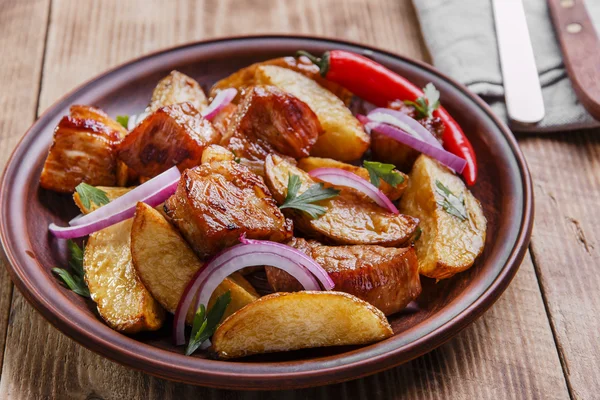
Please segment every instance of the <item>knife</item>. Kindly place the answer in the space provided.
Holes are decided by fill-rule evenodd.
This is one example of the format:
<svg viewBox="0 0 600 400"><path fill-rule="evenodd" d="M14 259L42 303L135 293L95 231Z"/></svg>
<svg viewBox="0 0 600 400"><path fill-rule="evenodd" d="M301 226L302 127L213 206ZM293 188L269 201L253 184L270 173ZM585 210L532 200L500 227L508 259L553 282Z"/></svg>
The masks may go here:
<svg viewBox="0 0 600 400"><path fill-rule="evenodd" d="M597 36L593 25L582 0L547 0L556 33L560 43L566 68L575 92L581 103L594 118L600 121L600 41Z"/></svg>
<svg viewBox="0 0 600 400"><path fill-rule="evenodd" d="M494 17L505 93L505 100L509 119L518 124L529 125L537 123L543 119L545 112L540 83L523 6L522 0L493 0Z"/></svg>

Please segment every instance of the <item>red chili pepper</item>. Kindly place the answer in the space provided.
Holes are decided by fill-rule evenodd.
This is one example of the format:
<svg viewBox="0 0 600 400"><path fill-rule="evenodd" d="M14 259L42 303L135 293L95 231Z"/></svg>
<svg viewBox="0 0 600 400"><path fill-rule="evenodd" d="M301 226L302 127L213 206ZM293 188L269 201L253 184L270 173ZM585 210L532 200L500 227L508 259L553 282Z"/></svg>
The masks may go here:
<svg viewBox="0 0 600 400"><path fill-rule="evenodd" d="M413 101L424 95L423 91L406 79L374 61L358 54L341 50L332 50L325 53L319 58L303 51L298 51L297 56L305 56L318 66L322 76L345 87L359 97L380 107L386 107L389 102L396 100L408 100ZM434 113L445 125L444 133L442 138L444 145L448 151L466 160L466 166L463 171L463 175L468 185L473 185L477 177L477 168L476 157L471 144L458 124L441 105Z"/></svg>

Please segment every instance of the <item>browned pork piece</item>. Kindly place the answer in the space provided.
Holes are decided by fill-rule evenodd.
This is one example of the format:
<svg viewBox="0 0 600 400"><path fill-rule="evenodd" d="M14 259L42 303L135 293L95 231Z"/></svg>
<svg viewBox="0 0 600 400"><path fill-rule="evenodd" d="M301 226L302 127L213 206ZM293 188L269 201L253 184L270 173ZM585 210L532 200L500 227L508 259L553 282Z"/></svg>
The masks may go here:
<svg viewBox="0 0 600 400"><path fill-rule="evenodd" d="M245 233L247 237L257 239L266 239L280 242L289 239L292 235L292 223L283 216L262 179L244 166L233 161L223 161L203 164L198 167L184 171L175 194L166 201L165 208L168 215L200 257L206 258L225 248L237 243L241 234Z"/></svg>
<svg viewBox="0 0 600 400"><path fill-rule="evenodd" d="M316 241L293 238L287 244L303 252L312 258L327 271L335 284L334 290L349 293L375 306L387 315L393 314L401 310L421 293L421 287L418 270L418 262L414 248L391 248L369 245L341 246L325 246ZM269 283L275 292L286 292L303 290L301 284L285 271L272 267L265 268Z"/></svg>
<svg viewBox="0 0 600 400"><path fill-rule="evenodd" d="M143 120L119 145L117 149L118 157L139 174L146 177L153 177L176 165L182 170L199 165L204 148L210 144L218 142L220 136L209 121L205 120L197 109L190 102L161 107Z"/></svg>
<svg viewBox="0 0 600 400"><path fill-rule="evenodd" d="M77 185L83 182L96 186L110 186L123 185L126 178L126 172L121 171L115 151L116 146L126 134L125 129L101 110L93 107L76 105L71 107L71 114L62 118L54 132L54 140L45 163L40 179L40 184L43 188L59 192L72 193ZM118 178L124 172L125 179Z"/></svg>
<svg viewBox="0 0 600 400"><path fill-rule="evenodd" d="M302 211L288 208L284 210L294 221L295 228L310 237L328 243L349 245L354 244L371 244L389 247L402 245L412 237L419 223L418 219L407 215L392 213L388 210L381 207L358 191L348 188L339 187L340 191L338 196L315 203L325 208L325 213L318 218L314 219ZM275 154L270 154L265 161L265 180L274 197L279 204L283 204L287 195L290 175L297 175L301 184L296 196L302 195L308 188L317 183L308 173L298 168L292 160L287 160Z"/></svg>
<svg viewBox="0 0 600 400"><path fill-rule="evenodd" d="M229 124L227 132L221 143L239 157L251 160L264 160L268 154L275 152L296 158L306 157L322 132L322 128L316 115L306 104L294 96L283 91L273 86L257 86L250 89L239 105Z"/></svg>

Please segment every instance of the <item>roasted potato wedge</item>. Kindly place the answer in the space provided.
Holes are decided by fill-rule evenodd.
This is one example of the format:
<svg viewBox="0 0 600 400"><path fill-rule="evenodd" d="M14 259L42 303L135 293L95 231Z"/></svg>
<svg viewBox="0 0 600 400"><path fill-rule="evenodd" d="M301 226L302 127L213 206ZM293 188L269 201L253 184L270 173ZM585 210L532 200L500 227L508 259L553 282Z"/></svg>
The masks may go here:
<svg viewBox="0 0 600 400"><path fill-rule="evenodd" d="M292 237L292 223L284 217L261 178L244 166L233 161L222 161L209 163L184 171L175 194L165 202L165 208L168 215L200 257L204 259L227 247L237 244L240 236L243 232L250 238L284 241Z"/></svg>
<svg viewBox="0 0 600 400"><path fill-rule="evenodd" d="M330 91L338 97L348 106L352 98L352 93L336 83L321 77L318 67L305 57L296 58L294 57L283 57L269 60L251 65L241 69L229 76L215 83L210 92L210 97L214 98L219 90L230 88L236 88L239 92L236 100L239 101L249 87L256 85L255 74L258 67L266 65L272 65L289 69L302 74L307 77L314 80L322 86Z"/></svg>
<svg viewBox="0 0 600 400"><path fill-rule="evenodd" d="M306 157L322 132L321 126L317 117L308 105L291 94L285 92L273 86L256 86L249 89L239 105L230 123L226 134L221 141L221 145L228 148L239 157L251 160L263 160L269 154L274 152L296 158Z"/></svg>
<svg viewBox="0 0 600 400"><path fill-rule="evenodd" d="M91 234L85 247L84 260L85 280L89 289L92 300L96 302L99 314L112 329L127 333L157 330L162 326L165 314L164 310L143 285L138 276L132 262L132 256L130 246L130 236L133 220L129 219Z"/></svg>
<svg viewBox="0 0 600 400"><path fill-rule="evenodd" d="M174 70L164 78L159 81L153 92L151 100L148 106L143 113L137 119L138 124L146 117L162 107L182 103L189 102L196 110L201 111L209 104L205 94L196 80L178 71Z"/></svg>
<svg viewBox="0 0 600 400"><path fill-rule="evenodd" d="M54 139L45 163L40 179L40 184L43 188L64 193L72 193L77 185L83 182L93 185L114 186L123 183L118 179L120 168L115 149L126 132L117 122L112 120L101 110L92 107L75 105L71 109L71 116L63 117L54 131Z"/></svg>
<svg viewBox="0 0 600 400"><path fill-rule="evenodd" d="M138 203L131 233L131 249L133 264L142 282L155 299L169 312L174 313L186 287L194 275L203 265L193 251L179 233L158 211L143 203ZM209 310L218 296L229 289L231 296L231 302L225 312L224 317L231 314L259 297L253 287L239 274L234 274L224 280L212 296L208 306ZM186 321L191 324L195 311L192 306L188 311Z"/></svg>
<svg viewBox="0 0 600 400"><path fill-rule="evenodd" d="M459 177L430 157L422 155L416 161L410 174L409 184L400 203L400 211L414 216L420 219L421 223L422 234L415 244L419 265L419 272L428 277L439 279L448 278L471 267L477 257L482 251L485 243L487 222L479 202L470 192ZM468 219L464 220L447 212L444 207L440 204L443 200L437 186L438 180L458 198L463 197Z"/></svg>
<svg viewBox="0 0 600 400"><path fill-rule="evenodd" d="M341 246L325 246L315 241L307 241L301 238L294 238L287 244L303 252L312 258L326 270L335 284L334 290L351 294L367 302L376 307L386 315L391 315L403 309L421 293L421 286L419 277L417 257L413 248L391 248L369 245ZM275 292L286 292L303 290L298 281L286 272L274 267L265 267L267 278L269 283Z"/></svg>
<svg viewBox="0 0 600 400"><path fill-rule="evenodd" d="M98 186L97 188L105 192L107 197L111 201L125 194L133 189L134 187L125 188L123 187L112 187ZM87 214L101 207L91 201L89 208L85 207L81 201L79 194L76 191L73 195L73 199L75 203L80 210L83 214Z"/></svg>
<svg viewBox="0 0 600 400"><path fill-rule="evenodd" d="M382 340L393 335L393 331L382 312L369 304L347 293L322 291L318 292L305 291L293 293L275 293L261 298L238 311L225 320L217 329L212 339L212 348L219 358L228 359L263 353L278 352L317 347L366 344Z"/></svg>
<svg viewBox="0 0 600 400"><path fill-rule="evenodd" d="M365 168L342 162L328 158L312 157L306 157L298 161L298 167L307 172L319 168L339 168L351 172L360 177L370 182L369 172ZM402 195L408 184L408 176L400 171L394 170L403 176L404 181L398 185L394 187L380 179L379 189L392 201L398 200Z"/></svg>
<svg viewBox="0 0 600 400"><path fill-rule="evenodd" d="M388 247L401 245L411 238L418 224L418 220L411 216L399 214L395 215L384 209L363 195L348 188L341 188L339 196L316 203L326 208L326 213L317 219L312 219L304 213L284 208L285 213L293 218L295 227L307 235L326 242L331 242L335 244L375 244ZM299 176L302 185L297 194L300 195L316 182L304 171L297 167L290 161L273 154L268 156L265 163L266 183L277 202L282 205L287 192L288 177L292 174Z"/></svg>
<svg viewBox="0 0 600 400"><path fill-rule="evenodd" d="M290 93L308 105L316 114L324 131L312 148L311 154L315 156L328 157L343 161L358 160L369 147L370 139L359 122L340 99L314 81L292 70L275 66L259 66L256 71L256 81L260 84L275 86L286 92Z"/></svg>
<svg viewBox="0 0 600 400"><path fill-rule="evenodd" d="M171 105L160 108L146 118L129 133L117 147L117 154L119 158L135 171L145 177L153 177L176 165L182 170L199 165L204 147L220 141L220 136L217 131L207 119L206 121L190 102Z"/></svg>

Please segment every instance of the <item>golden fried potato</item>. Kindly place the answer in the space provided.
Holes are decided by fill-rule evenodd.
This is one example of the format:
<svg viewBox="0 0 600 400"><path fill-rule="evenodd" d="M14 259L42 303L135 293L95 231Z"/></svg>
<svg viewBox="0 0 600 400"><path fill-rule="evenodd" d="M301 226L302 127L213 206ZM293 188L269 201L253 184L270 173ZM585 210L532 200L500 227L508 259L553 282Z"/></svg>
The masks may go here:
<svg viewBox="0 0 600 400"><path fill-rule="evenodd" d="M99 189L106 193L106 195L110 201L122 196L133 189L134 187L125 188L121 187L112 187L98 186L97 189ZM81 201L79 194L76 191L73 195L73 199L75 203L80 210L83 214L87 214L101 207L91 201L89 208L86 208Z"/></svg>
<svg viewBox="0 0 600 400"><path fill-rule="evenodd" d="M213 350L220 359L228 359L242 357L254 354L296 350L306 348L347 345L358 345L376 342L387 338L393 335L393 331L382 312L369 304L347 293L324 291L317 292L309 291L292 293L275 293L261 298L238 311L225 320L217 329L212 338Z"/></svg>
<svg viewBox="0 0 600 400"><path fill-rule="evenodd" d="M263 160L269 154L274 152L296 158L306 157L322 132L322 128L316 115L306 104L294 96L273 86L257 86L249 89L239 105L230 123L226 134L221 141L221 145L231 150L238 157L253 160Z"/></svg>
<svg viewBox="0 0 600 400"><path fill-rule="evenodd" d="M418 220L410 216L400 214L396 215L381 207L360 193L348 188L341 188L339 196L316 203L326 208L326 213L317 219L312 219L307 215L299 211L284 209L285 213L293 218L295 227L307 235L328 242L332 242L336 244L376 244L388 247L401 245L411 238L418 224ZM266 182L274 197L280 205L284 202L287 191L288 179L291 174L298 175L302 184L297 194L300 195L316 182L304 171L295 166L292 162L276 155L271 155L266 158L265 166Z"/></svg>
<svg viewBox="0 0 600 400"><path fill-rule="evenodd" d="M146 117L162 107L182 103L189 102L196 110L201 111L208 105L207 99L200 85L192 78L178 71L174 70L164 78L159 81L153 92L151 100L148 106L142 114L137 117L136 122L138 124Z"/></svg>
<svg viewBox="0 0 600 400"><path fill-rule="evenodd" d="M83 266L85 271L85 280L89 289L92 300L96 302L99 314L112 329L127 333L157 330L162 326L165 314L164 310L143 285L138 276L132 262L132 256L130 246L130 234L133 220L129 219L101 230L90 235L85 249Z"/></svg>
<svg viewBox="0 0 600 400"><path fill-rule="evenodd" d="M400 211L418 217L421 222L422 234L415 244L419 265L419 273L432 278L441 279L448 278L471 267L477 257L482 251L485 243L487 223L479 201L473 196L459 177L430 157L422 155L416 161L410 174L410 179L408 187L400 203ZM458 198L463 197L468 219L464 220L447 212L440 203L444 200L437 185L438 180Z"/></svg>
<svg viewBox="0 0 600 400"><path fill-rule="evenodd" d="M370 182L369 172L365 168L342 162L328 158L312 157L306 157L298 161L298 167L307 172L319 168L339 168L351 172L360 177ZM379 188L390 200L395 201L401 197L408 184L408 176L400 171L394 170L403 177L404 181L398 185L394 187L390 185L381 179L380 182Z"/></svg>
<svg viewBox="0 0 600 400"><path fill-rule="evenodd" d="M165 208L168 215L200 257L204 259L227 247L238 243L240 235L245 232L248 238L284 241L292 237L292 223L284 217L261 178L251 172L244 166L233 161L223 161L206 164L184 171L175 194L166 201Z"/></svg>
<svg viewBox="0 0 600 400"><path fill-rule="evenodd" d="M114 186L121 183L118 179L120 169L118 160L116 156L115 148L126 132L120 124L112 120L101 110L92 107L75 105L71 107L71 116L63 117L54 131L54 139L45 163L40 179L40 184L43 188L64 193L72 193L77 185L83 182L93 185Z"/></svg>
<svg viewBox="0 0 600 400"><path fill-rule="evenodd" d="M325 269L335 284L334 290L351 294L367 302L376 307L386 315L391 315L403 309L421 293L421 287L418 270L418 261L413 248L392 248L370 245L340 246L325 246L315 241L307 241L301 238L294 238L286 244L303 252L312 258ZM275 292L300 291L302 287L297 280L283 270L273 267L265 267L267 278L269 283Z"/></svg>
<svg viewBox="0 0 600 400"><path fill-rule="evenodd" d="M298 73L288 69L275 66L259 66L256 71L256 83L275 86L286 92L290 93L308 105L316 114L324 131L312 149L311 154L315 156L328 157L343 161L350 161L360 159L369 146L370 138L365 132L360 122L353 116L351 112L340 99L314 81Z"/></svg>
<svg viewBox="0 0 600 400"><path fill-rule="evenodd" d="M117 156L135 171L145 177L153 177L176 165L182 170L198 165L205 147L220 140L220 136L209 121L204 119L191 103L181 103L160 108L146 118L130 132L117 147Z"/></svg>
<svg viewBox="0 0 600 400"><path fill-rule="evenodd" d="M174 313L186 287L194 275L203 265L193 251L179 233L158 211L143 203L138 203L131 231L131 249L133 264L142 282L155 299L169 312ZM255 290L241 275L236 273L225 279L217 288L211 297L208 306L209 310L218 296L229 290L231 295L231 301L225 312L224 317L231 314L259 297ZM186 321L191 325L195 312L192 305L188 311Z"/></svg>
<svg viewBox="0 0 600 400"><path fill-rule="evenodd" d="M330 91L338 97L347 105L349 105L353 94L338 84L321 77L318 67L305 57L296 58L294 57L283 57L269 60L251 65L241 69L229 76L215 83L210 92L210 97L214 98L219 90L230 88L234 88L238 89L238 96L235 101L239 101L248 88L256 84L255 77L256 69L261 66L266 65L272 65L289 69L302 74L307 77L314 80L322 86Z"/></svg>

